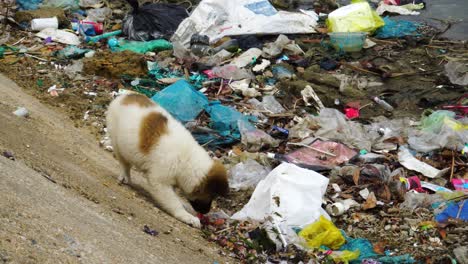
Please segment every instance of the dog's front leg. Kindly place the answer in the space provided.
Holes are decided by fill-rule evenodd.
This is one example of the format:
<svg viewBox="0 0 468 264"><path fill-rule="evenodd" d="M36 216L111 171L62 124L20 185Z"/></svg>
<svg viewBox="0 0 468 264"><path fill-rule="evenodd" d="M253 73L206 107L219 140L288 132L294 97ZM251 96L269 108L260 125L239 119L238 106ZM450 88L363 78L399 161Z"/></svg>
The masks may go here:
<svg viewBox="0 0 468 264"><path fill-rule="evenodd" d="M151 189L150 191L157 204L165 211L177 219L196 228L200 228L201 226L200 220L186 211L179 196L175 193L174 189L170 186L158 184L151 184Z"/></svg>

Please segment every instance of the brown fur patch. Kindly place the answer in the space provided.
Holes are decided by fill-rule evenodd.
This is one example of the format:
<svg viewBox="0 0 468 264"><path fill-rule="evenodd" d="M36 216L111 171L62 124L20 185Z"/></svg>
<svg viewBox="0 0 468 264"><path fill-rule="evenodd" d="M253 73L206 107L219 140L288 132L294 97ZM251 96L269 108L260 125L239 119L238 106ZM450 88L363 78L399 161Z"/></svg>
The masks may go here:
<svg viewBox="0 0 468 264"><path fill-rule="evenodd" d="M157 104L145 96L144 95L136 94L128 94L130 95L125 95L125 96L122 100L122 105L137 105L143 108L151 107L156 105Z"/></svg>
<svg viewBox="0 0 468 264"><path fill-rule="evenodd" d="M156 112L151 112L145 117L144 117L140 126L139 137L140 141L139 142L139 147L140 151L144 154L148 154L152 148L158 141L162 135L167 134L168 130L167 125L168 119L160 113Z"/></svg>
<svg viewBox="0 0 468 264"><path fill-rule="evenodd" d="M204 179L196 189L194 190L193 194L198 197L202 199L211 199L217 196L225 196L229 193L229 188L227 172L223 164L218 161L214 161L212 166Z"/></svg>

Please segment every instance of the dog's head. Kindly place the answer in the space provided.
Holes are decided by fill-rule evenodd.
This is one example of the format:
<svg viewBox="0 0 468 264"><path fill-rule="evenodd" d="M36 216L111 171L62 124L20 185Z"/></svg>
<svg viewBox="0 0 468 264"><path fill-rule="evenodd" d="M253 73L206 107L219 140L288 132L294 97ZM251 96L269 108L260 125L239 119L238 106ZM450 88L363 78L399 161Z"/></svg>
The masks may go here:
<svg viewBox="0 0 468 264"><path fill-rule="evenodd" d="M218 161L214 161L212 166L199 186L196 188L194 190L189 197L189 201L195 211L204 214L210 212L212 200L218 196L225 196L229 193L229 189L227 172L223 164Z"/></svg>

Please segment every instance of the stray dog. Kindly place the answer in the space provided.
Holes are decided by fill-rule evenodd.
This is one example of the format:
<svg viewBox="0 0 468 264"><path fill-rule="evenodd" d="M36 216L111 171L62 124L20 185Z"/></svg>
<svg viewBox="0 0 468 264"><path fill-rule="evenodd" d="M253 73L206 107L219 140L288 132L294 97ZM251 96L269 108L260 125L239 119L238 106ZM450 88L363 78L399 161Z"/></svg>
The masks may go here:
<svg viewBox="0 0 468 264"><path fill-rule="evenodd" d="M166 212L181 221L197 228L201 227L200 220L185 210L179 196L175 192L174 188L178 187L189 201L195 211L205 214L209 212L212 200L217 196L226 196L229 190L226 169L220 162L212 159L209 155L196 141L187 129L164 109L148 98L143 95L136 94L120 95L110 104L107 115L107 126L115 154L121 166L121 171L119 179L122 183L131 183L130 172L132 166L143 172L149 184L147 189L157 204Z"/></svg>

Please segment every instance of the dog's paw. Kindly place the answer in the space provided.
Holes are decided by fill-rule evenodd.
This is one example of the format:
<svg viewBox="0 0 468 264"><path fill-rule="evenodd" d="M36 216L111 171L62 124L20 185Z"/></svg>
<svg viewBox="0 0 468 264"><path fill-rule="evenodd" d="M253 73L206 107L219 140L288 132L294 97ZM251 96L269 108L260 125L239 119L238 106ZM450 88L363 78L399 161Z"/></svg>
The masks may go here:
<svg viewBox="0 0 468 264"><path fill-rule="evenodd" d="M183 222L195 228L201 228L201 224L200 220L196 217L189 214L186 215L180 218L179 219Z"/></svg>
<svg viewBox="0 0 468 264"><path fill-rule="evenodd" d="M129 184L129 177L123 174L120 174L118 178L118 180L120 184L125 184L123 185Z"/></svg>

